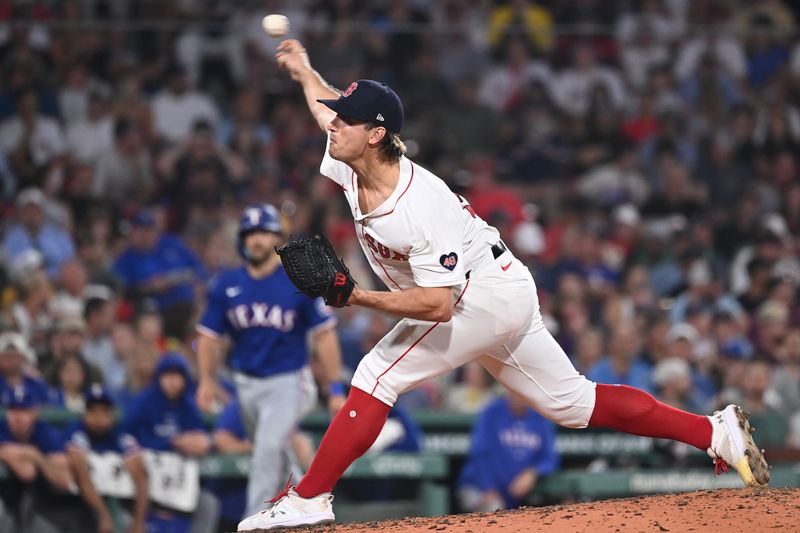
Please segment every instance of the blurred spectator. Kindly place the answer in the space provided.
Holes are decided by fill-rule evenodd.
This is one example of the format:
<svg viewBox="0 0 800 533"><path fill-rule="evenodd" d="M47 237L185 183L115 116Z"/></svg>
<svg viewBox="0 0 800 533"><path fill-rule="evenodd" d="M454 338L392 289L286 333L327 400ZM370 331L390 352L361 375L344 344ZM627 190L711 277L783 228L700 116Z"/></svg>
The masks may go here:
<svg viewBox="0 0 800 533"><path fill-rule="evenodd" d="M680 323L672 326L666 334L668 359L679 359L687 364L689 369L690 385L689 398L686 400L694 406L693 412L702 412L712 400L718 389L712 377L707 374L712 363L711 354L701 355L700 350L705 340L694 326L688 323Z"/></svg>
<svg viewBox="0 0 800 533"><path fill-rule="evenodd" d="M494 381L485 369L477 362L470 362L463 366L462 378L460 382L449 387L445 394L444 403L444 408L456 412L471 414L476 414L497 396L497 391L494 386Z"/></svg>
<svg viewBox="0 0 800 533"><path fill-rule="evenodd" d="M91 297L86 300L83 314L86 325L86 341L83 347L83 353L86 361L98 368L102 373L105 386L112 390L119 390L124 385L125 377L125 367L115 354L111 333L115 318L115 302L107 298Z"/></svg>
<svg viewBox="0 0 800 533"><path fill-rule="evenodd" d="M173 210L174 226L182 230L188 222L210 218L221 205L224 198L232 193L234 186L244 178L247 166L244 161L227 147L215 140L212 124L203 120L193 123L191 132L183 141L164 153L159 159L158 168L167 181L166 194L172 205Z"/></svg>
<svg viewBox="0 0 800 533"><path fill-rule="evenodd" d="M601 330L594 328L589 328L580 333L576 340L575 352L573 357L571 358L576 369L582 374L586 375L599 362L603 355L605 340L604 336Z"/></svg>
<svg viewBox="0 0 800 533"><path fill-rule="evenodd" d="M113 143L113 121L109 111L109 90L97 88L88 93L88 103L85 114L81 114L68 125L66 132L66 143L69 154L75 161L95 165L104 153L112 149Z"/></svg>
<svg viewBox="0 0 800 533"><path fill-rule="evenodd" d="M633 150L624 150L613 162L594 168L582 177L578 183L578 189L585 198L596 205L611 206L627 202L639 205L643 204L649 194L649 185L637 165L636 154Z"/></svg>
<svg viewBox="0 0 800 533"><path fill-rule="evenodd" d="M776 361L779 353L781 344L789 328L789 311L783 303L773 300L766 300L758 309L755 316L755 321L752 336L757 353L772 361Z"/></svg>
<svg viewBox="0 0 800 533"><path fill-rule="evenodd" d="M45 219L45 206L46 198L40 189L30 188L22 191L16 198L16 202L18 222L9 227L4 235L3 249L7 257L12 259L31 249L35 250L41 253L49 276L53 279L57 277L62 264L74 256L75 252L72 238L65 230Z"/></svg>
<svg viewBox="0 0 800 533"><path fill-rule="evenodd" d="M152 100L152 111L155 118L155 125L158 135L170 144L180 143L189 135L194 124L201 120L205 120L215 127L219 121L219 111L216 104L205 94L191 89L189 80L184 68L177 64L172 64L164 75L166 82L166 88L157 94Z"/></svg>
<svg viewBox="0 0 800 533"><path fill-rule="evenodd" d="M761 359L754 359L748 363L744 380L744 387L745 397L741 407L749 412L755 432L755 438L759 439L759 444L766 447L772 447L783 448L786 444L788 432L788 425L786 419L779 413L779 399L776 393L771 389L773 370L771 362Z"/></svg>
<svg viewBox="0 0 800 533"><path fill-rule="evenodd" d="M144 533L148 501L147 474L141 451L134 437L120 430L115 411L115 404L110 393L99 385L94 385L86 391L84 398L85 412L82 417L65 428L64 432L68 457L82 499L94 515L94 524L86 527L93 527L100 531L110 531L113 526L111 511L102 496L119 496L104 484L115 480L100 477L104 474L92 473L93 462L98 455L107 457L111 454L117 457L133 481L134 494L133 495L134 505L132 517L123 512L125 522L129 523L129 530L133 533Z"/></svg>
<svg viewBox="0 0 800 533"><path fill-rule="evenodd" d="M56 386L58 381L58 370L63 360L69 357L77 356L83 359L83 364L87 365L87 381L91 383L103 382L103 377L99 369L87 363L83 357L83 351L86 340L86 323L81 317L68 317L58 320L49 331L48 349L39 356L37 366L43 377L51 386Z"/></svg>
<svg viewBox="0 0 800 533"><path fill-rule="evenodd" d="M651 367L641 359L641 341L633 323L622 323L612 332L607 348L607 355L596 364L586 375L591 381L609 384L623 384L649 391L653 390L651 379Z"/></svg>
<svg viewBox="0 0 800 533"><path fill-rule="evenodd" d="M495 110L493 105L479 100L477 84L477 80L473 78L468 78L461 81L455 88L454 99L451 103L451 112L444 114L441 118L441 130L437 133L442 137L438 140L442 145L443 150L449 154L460 159L482 153L491 147L492 140L497 138L501 118Z"/></svg>
<svg viewBox="0 0 800 533"><path fill-rule="evenodd" d="M190 377L187 363L180 354L170 353L164 355L159 362L151 383L131 401L126 410L126 415L122 426L124 431L132 435L144 449L160 451L174 451L188 457L198 458L207 455L211 448L211 441L199 410L194 401L194 385ZM188 532L193 518L183 513L153 505L147 519L148 527L158 531L172 526L172 531ZM193 519L204 525L204 531L211 531L218 517L218 503L208 494L198 506Z"/></svg>
<svg viewBox="0 0 800 533"><path fill-rule="evenodd" d="M84 395L89 386L89 367L79 354L69 354L57 362L56 385L53 391L52 404L74 413L83 413L85 409Z"/></svg>
<svg viewBox="0 0 800 533"><path fill-rule="evenodd" d="M691 369L689 365L683 358L671 357L662 360L657 363L653 372L653 381L656 391L656 397L661 401L680 409L696 413L702 413L705 409L705 405L696 403L692 397L692 390Z"/></svg>
<svg viewBox="0 0 800 533"><path fill-rule="evenodd" d="M424 437L421 428L415 420L404 410L395 406L388 414L387 421L375 441L366 453L375 455L385 451L390 452L397 452L410 453L422 451Z"/></svg>
<svg viewBox="0 0 800 533"><path fill-rule="evenodd" d="M36 355L22 335L15 332L8 331L0 334L0 394L10 394L22 387L26 396L31 396L37 405L50 403L50 396L47 385L40 379L34 376L36 369Z"/></svg>
<svg viewBox="0 0 800 533"><path fill-rule="evenodd" d="M554 89L554 94L560 106L566 113L574 115L582 115L589 111L592 93L598 88L602 88L606 91L610 103L615 110L623 110L627 96L624 85L618 72L612 68L600 65L592 47L585 43L577 43L572 51L572 66L563 70L558 77Z"/></svg>
<svg viewBox="0 0 800 533"><path fill-rule="evenodd" d="M34 271L21 280L16 287L18 300L11 306L9 314L10 324L21 333L37 352L43 349L47 332L52 325L52 318L47 307L48 302L52 295L52 286L46 275L40 271Z"/></svg>
<svg viewBox="0 0 800 533"><path fill-rule="evenodd" d="M54 319L79 316L83 313L84 299L84 292L87 287L87 283L88 279L86 270L80 260L74 258L65 262L61 267L58 283L60 289L50 301L48 307Z"/></svg>
<svg viewBox="0 0 800 533"><path fill-rule="evenodd" d="M139 127L136 123L126 118L118 118L114 124L113 135L114 139L113 146L103 152L98 159L91 190L93 195L98 198L110 201L117 205L127 202L137 203L148 200L155 184L151 169L150 155L143 143Z"/></svg>
<svg viewBox="0 0 800 533"><path fill-rule="evenodd" d="M495 47L499 46L504 37L510 34L522 34L527 40L527 45L533 47L541 54L547 53L553 46L554 41L553 32L553 19L551 14L545 6L531 0L510 0L494 8L489 15L488 41L490 46Z"/></svg>
<svg viewBox="0 0 800 533"><path fill-rule="evenodd" d="M54 490L64 493L74 484L69 467L62 438L57 431L39 419L39 401L36 395L23 384L13 388L5 389L1 392L2 405L5 409L5 416L0 422L0 461L8 468L10 475L0 481L0 498L4 507L0 523L7 531L72 531L71 526L52 522L54 515ZM44 484L36 484L39 479L44 480Z"/></svg>
<svg viewBox="0 0 800 533"><path fill-rule="evenodd" d="M522 101L524 91L529 84L535 81L541 83L546 89L549 94L552 90L551 85L552 73L550 67L542 61L534 61L529 57L527 45L524 40L518 37L511 37L506 42L503 50L505 59L504 63L491 69L484 78L478 92L478 98L481 103L499 112L507 112L516 109Z"/></svg>
<svg viewBox="0 0 800 533"><path fill-rule="evenodd" d="M685 42L680 46L674 68L676 76L679 80L683 80L694 74L699 68L704 59L713 62L720 67L720 71L736 80L741 80L746 75L746 58L742 44L735 39L728 36L718 27L716 31L712 30L706 35L697 37Z"/></svg>
<svg viewBox="0 0 800 533"><path fill-rule="evenodd" d="M237 153L251 160L259 154L262 146L272 142L275 135L272 129L263 119L262 101L263 95L254 87L246 87L237 93L233 114L223 118L218 128L216 136L221 145L232 149Z"/></svg>
<svg viewBox="0 0 800 533"><path fill-rule="evenodd" d="M780 370L773 373L772 388L780 399L780 411L789 418L793 413L800 412L800 329L794 327L789 330L784 338L778 354L778 359L781 365Z"/></svg>
<svg viewBox="0 0 800 533"><path fill-rule="evenodd" d="M167 336L182 340L186 338L195 298L194 284L202 281L205 275L203 268L197 257L185 245L179 237L161 232L154 213L143 209L133 218L129 247L118 256L114 264L114 270L125 286L129 299L135 302L141 302L146 298L153 298L164 319L164 332Z"/></svg>
<svg viewBox="0 0 800 533"><path fill-rule="evenodd" d="M518 395L510 394L492 401L481 413L472 431L470 453L458 481L458 497L463 510L484 512L515 507L524 502L534 490L539 479L558 470L560 458L555 448L555 426L529 407L524 399Z"/></svg>
<svg viewBox="0 0 800 533"><path fill-rule="evenodd" d="M11 168L17 178L19 187L41 186L45 183L46 175L50 164L56 162L65 152L65 140L58 121L40 114L36 93L27 91L20 95L17 104L17 115L0 123L0 147L7 153Z"/></svg>
<svg viewBox="0 0 800 533"><path fill-rule="evenodd" d="M247 437L238 401L235 399L229 402L218 416L213 434L213 441L218 452L222 454L250 454L252 450L252 443ZM233 479L216 479L211 481L209 488L220 501L220 518L219 531L225 531L232 530L244 518L247 499L247 480L240 478Z"/></svg>

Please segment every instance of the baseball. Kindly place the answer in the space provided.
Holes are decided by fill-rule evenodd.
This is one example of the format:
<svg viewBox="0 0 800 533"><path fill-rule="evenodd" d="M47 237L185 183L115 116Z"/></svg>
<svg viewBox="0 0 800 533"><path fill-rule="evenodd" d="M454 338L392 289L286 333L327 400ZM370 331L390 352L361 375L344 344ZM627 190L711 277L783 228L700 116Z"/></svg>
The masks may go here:
<svg viewBox="0 0 800 533"><path fill-rule="evenodd" d="M287 34L289 29L289 21L286 16L278 14L269 14L262 19L262 26L265 32L271 37L281 37Z"/></svg>

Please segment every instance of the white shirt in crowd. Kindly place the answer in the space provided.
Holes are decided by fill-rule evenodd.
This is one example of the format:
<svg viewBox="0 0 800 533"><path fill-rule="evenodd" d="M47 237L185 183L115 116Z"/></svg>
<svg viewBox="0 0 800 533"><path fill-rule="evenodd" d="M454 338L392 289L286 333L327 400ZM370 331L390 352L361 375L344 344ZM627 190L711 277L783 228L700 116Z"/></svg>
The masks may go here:
<svg viewBox="0 0 800 533"><path fill-rule="evenodd" d="M196 91L187 91L179 96L165 89L154 97L152 107L157 133L172 143L178 143L187 137L196 121L201 120L207 120L214 128L218 124L220 114L218 108L211 98L204 94Z"/></svg>
<svg viewBox="0 0 800 533"><path fill-rule="evenodd" d="M588 70L582 70L571 68L564 70L556 80L554 93L561 108L570 114L581 115L588 111L592 92L597 86L605 86L613 105L619 109L623 109L626 102L626 95L623 83L619 74L610 68L598 65Z"/></svg>
<svg viewBox="0 0 800 533"><path fill-rule="evenodd" d="M95 164L104 153L112 148L113 142L113 121L109 116L93 122L85 119L76 122L67 128L66 139L67 149L74 159L82 163Z"/></svg>
<svg viewBox="0 0 800 533"><path fill-rule="evenodd" d="M530 62L523 69L515 70L505 66L494 68L485 76L479 88L478 97L480 102L495 110L502 111L514 96L524 91L531 82L541 82L549 93L552 94L550 81L553 75L548 64L541 62Z"/></svg>
<svg viewBox="0 0 800 533"><path fill-rule="evenodd" d="M682 80L693 74L697 69L703 56L708 52L712 53L721 67L730 75L738 79L743 78L747 70L746 57L741 43L734 39L726 37L717 37L712 40L706 38L698 37L684 44L679 51L674 67L675 76L678 80Z"/></svg>
<svg viewBox="0 0 800 533"><path fill-rule="evenodd" d="M33 163L38 166L45 165L55 158L63 154L65 150L65 141L61 128L56 120L39 114L36 119L29 143L29 147ZM15 151L23 140L25 132L25 128L22 118L17 115L4 121L0 126L0 146L6 153Z"/></svg>

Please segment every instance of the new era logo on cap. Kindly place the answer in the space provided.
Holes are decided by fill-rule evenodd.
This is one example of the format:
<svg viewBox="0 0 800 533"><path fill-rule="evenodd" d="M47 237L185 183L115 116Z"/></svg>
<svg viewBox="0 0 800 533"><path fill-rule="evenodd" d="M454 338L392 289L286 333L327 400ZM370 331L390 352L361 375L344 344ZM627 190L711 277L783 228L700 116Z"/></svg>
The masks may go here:
<svg viewBox="0 0 800 533"><path fill-rule="evenodd" d="M338 99L322 99L316 100L325 105L342 117L367 122L378 122L390 132L399 133L402 127L404 118L404 110L399 97L388 85L372 80L358 80L349 86Z"/></svg>

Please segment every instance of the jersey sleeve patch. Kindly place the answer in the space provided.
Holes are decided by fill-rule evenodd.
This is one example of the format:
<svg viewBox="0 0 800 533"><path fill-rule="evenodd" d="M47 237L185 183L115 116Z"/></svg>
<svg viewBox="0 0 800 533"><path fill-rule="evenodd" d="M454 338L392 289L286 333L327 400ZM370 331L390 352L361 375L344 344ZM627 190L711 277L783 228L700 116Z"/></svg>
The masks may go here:
<svg viewBox="0 0 800 533"><path fill-rule="evenodd" d="M450 271L454 270L458 262L458 256L455 252L451 252L448 254L442 254L439 259L439 261L442 266Z"/></svg>

